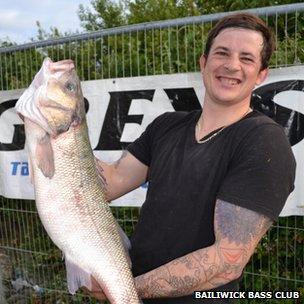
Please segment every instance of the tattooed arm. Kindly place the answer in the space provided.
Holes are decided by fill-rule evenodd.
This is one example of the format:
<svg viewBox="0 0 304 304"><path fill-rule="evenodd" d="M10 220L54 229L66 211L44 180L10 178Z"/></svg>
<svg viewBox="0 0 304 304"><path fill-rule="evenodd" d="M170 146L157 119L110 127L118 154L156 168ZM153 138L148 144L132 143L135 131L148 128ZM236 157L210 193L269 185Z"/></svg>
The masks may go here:
<svg viewBox="0 0 304 304"><path fill-rule="evenodd" d="M271 220L265 216L255 212L218 199L215 208L214 224L216 241L212 246L197 250L180 258L178 258L147 273L140 276L136 277L135 281L140 297L145 298L168 297L177 297L191 294L196 290L208 290L227 283L240 277L245 266L253 253L256 246L261 238L271 225Z"/></svg>
<svg viewBox="0 0 304 304"><path fill-rule="evenodd" d="M104 189L105 194L108 201L113 200L127 193L136 188L146 181L148 169L148 167L142 163L137 159L130 153L128 151L124 151L120 159L112 164L108 164L96 158L95 159L96 166L99 174L100 180Z"/></svg>

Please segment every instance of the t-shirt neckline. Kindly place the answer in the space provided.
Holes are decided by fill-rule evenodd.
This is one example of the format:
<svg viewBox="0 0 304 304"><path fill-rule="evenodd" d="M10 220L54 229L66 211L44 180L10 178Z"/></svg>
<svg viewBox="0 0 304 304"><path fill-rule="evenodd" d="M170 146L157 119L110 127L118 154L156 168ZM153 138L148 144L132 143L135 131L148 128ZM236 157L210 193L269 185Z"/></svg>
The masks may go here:
<svg viewBox="0 0 304 304"><path fill-rule="evenodd" d="M199 145L203 143L199 143L196 139L196 125L201 115L203 110L199 110L194 120L194 125L192 125L191 129L192 133L192 137L195 143ZM239 120L235 122L224 128L222 132L221 132L217 135L215 137L222 135L221 133L225 132L225 130L227 130L236 125L245 119L246 119L252 116L256 112L253 108L252 111L248 113L243 117ZM205 140L207 139L217 132L218 132L224 127L221 127L217 129L212 131L206 135L202 138L199 140ZM205 144L209 142L209 141L206 141ZM210 142L212 142L212 140L211 138Z"/></svg>

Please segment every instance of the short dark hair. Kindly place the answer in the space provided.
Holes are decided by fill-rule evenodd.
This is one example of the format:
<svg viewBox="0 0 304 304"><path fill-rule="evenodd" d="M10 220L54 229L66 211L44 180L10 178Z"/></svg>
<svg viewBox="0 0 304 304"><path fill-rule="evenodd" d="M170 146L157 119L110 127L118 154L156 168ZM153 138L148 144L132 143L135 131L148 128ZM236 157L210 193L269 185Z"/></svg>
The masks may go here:
<svg viewBox="0 0 304 304"><path fill-rule="evenodd" d="M241 28L253 30L261 33L263 38L263 47L261 53L261 70L262 70L268 67L270 58L275 48L275 44L273 34L269 27L265 23L262 19L252 14L248 13L234 13L236 14L231 14L224 17L212 28L208 35L205 47L204 55L207 57L209 53L215 38L218 36L221 31L227 28Z"/></svg>

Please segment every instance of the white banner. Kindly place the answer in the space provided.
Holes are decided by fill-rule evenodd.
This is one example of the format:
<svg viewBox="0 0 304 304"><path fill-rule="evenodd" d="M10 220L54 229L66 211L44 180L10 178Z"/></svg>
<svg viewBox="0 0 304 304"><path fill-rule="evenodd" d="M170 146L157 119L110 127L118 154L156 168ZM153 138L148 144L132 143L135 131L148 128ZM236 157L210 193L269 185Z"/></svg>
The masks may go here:
<svg viewBox="0 0 304 304"><path fill-rule="evenodd" d="M200 73L179 74L87 81L82 83L83 93L88 107L87 116L91 144L96 156L107 162L113 162L119 158L123 149L140 135L149 123L158 116L167 111L188 111L199 108L203 98L204 92ZM294 191L289 198L280 216L299 215L304 215L304 190L300 189L304 181L302 169L304 165L304 67L299 66L272 70L267 81L255 90L253 97L253 107L263 112L273 118L284 127L291 143L297 162L297 171ZM28 199L34 199L33 188L29 179L27 157L24 147L25 141L23 123L14 110L14 105L24 90L0 91L0 195L11 198ZM146 193L146 184L128 194L112 202L112 205L121 206L141 206L144 201Z"/></svg>

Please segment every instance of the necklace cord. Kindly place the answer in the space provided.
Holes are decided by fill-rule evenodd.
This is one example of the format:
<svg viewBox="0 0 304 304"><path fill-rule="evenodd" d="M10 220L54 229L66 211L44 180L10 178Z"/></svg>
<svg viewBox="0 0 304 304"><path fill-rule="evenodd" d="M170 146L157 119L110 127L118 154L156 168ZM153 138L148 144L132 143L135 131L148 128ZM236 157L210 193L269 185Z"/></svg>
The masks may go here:
<svg viewBox="0 0 304 304"><path fill-rule="evenodd" d="M251 112L251 108L249 107L247 110L240 118L233 122L220 128L219 129L218 131L214 133L210 136L205 139L197 140L196 139L197 143L201 144L205 143L209 141L213 138L221 133L224 129L233 124L239 121L243 118L250 112ZM200 117L196 124L195 131L197 135L201 132L201 124L199 123L201 119ZM209 135L211 133L210 131Z"/></svg>

